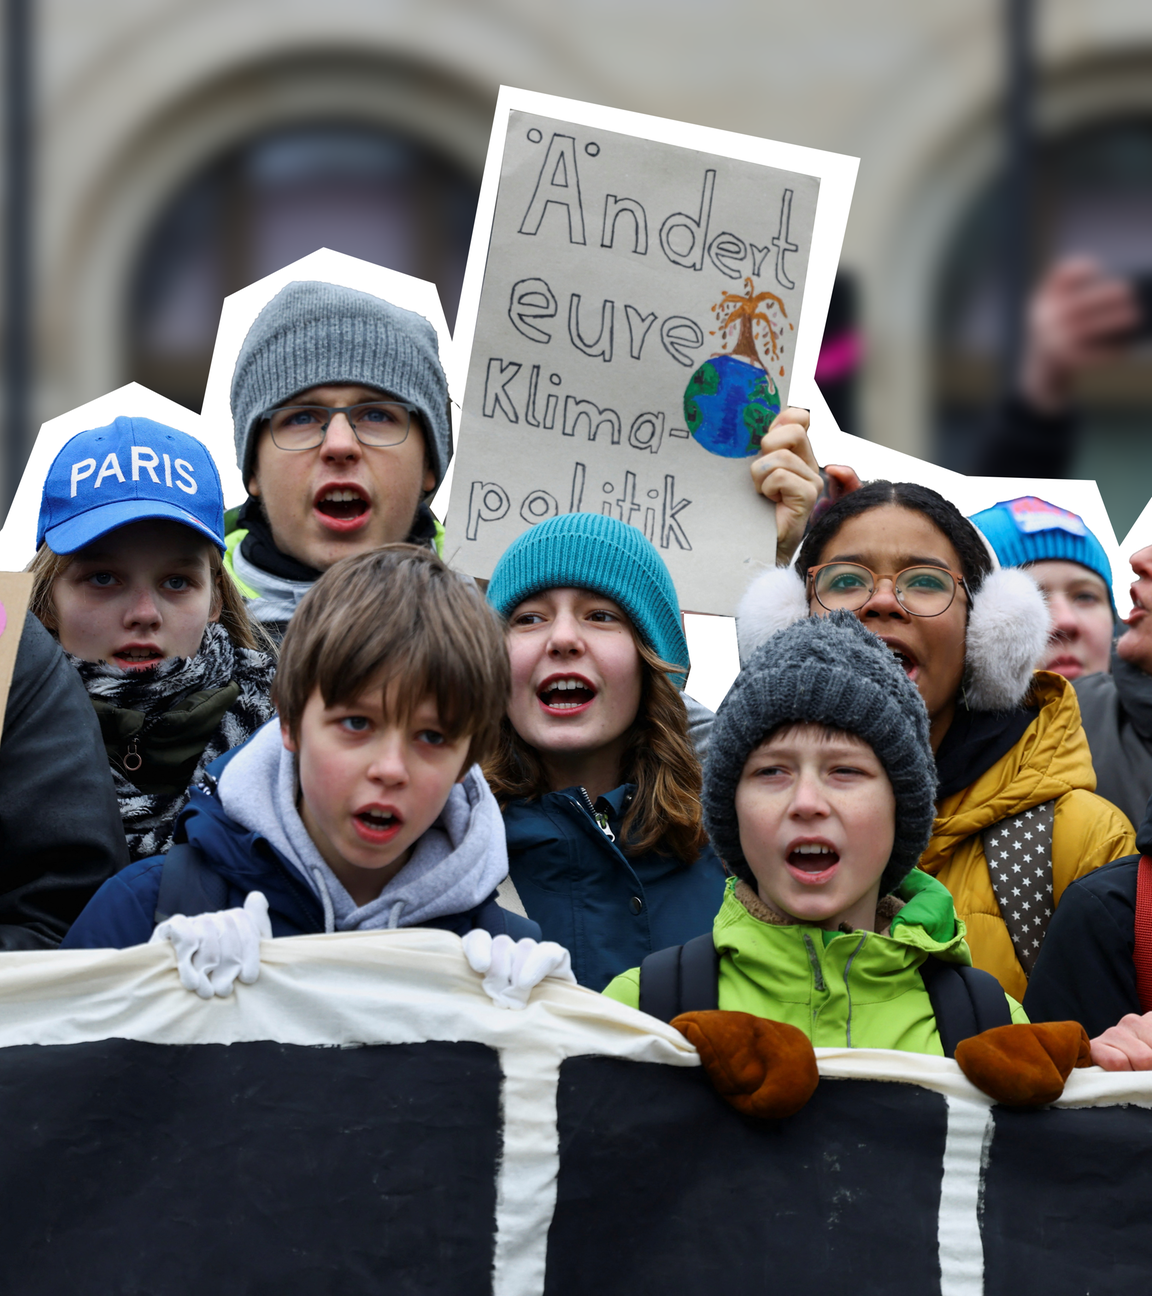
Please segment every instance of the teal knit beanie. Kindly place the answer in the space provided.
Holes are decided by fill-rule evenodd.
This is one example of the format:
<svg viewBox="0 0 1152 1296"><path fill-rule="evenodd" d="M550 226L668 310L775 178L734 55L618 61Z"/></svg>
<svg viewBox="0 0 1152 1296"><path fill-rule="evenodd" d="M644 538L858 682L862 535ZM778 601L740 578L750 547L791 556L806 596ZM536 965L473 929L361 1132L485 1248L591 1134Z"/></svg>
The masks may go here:
<svg viewBox="0 0 1152 1296"><path fill-rule="evenodd" d="M1020 567L1046 560L1068 561L1084 566L1102 579L1112 600L1112 573L1107 554L1098 540L1078 515L1036 497L1022 497L1005 501L972 516L970 520L984 535L1003 567Z"/></svg>
<svg viewBox="0 0 1152 1296"><path fill-rule="evenodd" d="M424 426L427 451L438 486L452 455L447 382L439 358L436 332L425 318L371 294L323 281L294 281L281 290L260 312L245 338L236 363L230 392L237 462L247 484L251 471L255 429L263 412L312 387L324 385L355 385L375 388L417 406Z"/></svg>
<svg viewBox="0 0 1152 1296"><path fill-rule="evenodd" d="M523 599L552 588L578 588L590 590L614 601L628 615L641 639L665 661L683 667L685 675L673 679L682 688L690 663L674 582L658 552L639 529L604 515L582 512L560 515L532 526L511 544L498 561L487 589L487 600L505 619Z"/></svg>

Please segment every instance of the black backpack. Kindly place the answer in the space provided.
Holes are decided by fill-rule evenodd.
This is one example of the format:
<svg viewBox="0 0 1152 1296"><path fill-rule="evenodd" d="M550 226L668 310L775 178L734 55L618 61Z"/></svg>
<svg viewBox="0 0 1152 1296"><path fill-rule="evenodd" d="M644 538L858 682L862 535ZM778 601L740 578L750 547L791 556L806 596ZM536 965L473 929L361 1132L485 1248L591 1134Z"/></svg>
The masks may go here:
<svg viewBox="0 0 1152 1296"><path fill-rule="evenodd" d="M652 953L640 964L639 1009L667 1023L682 1012L718 1009L719 956L711 931L683 944ZM945 1056L953 1057L958 1043L989 1028L1011 1024L1011 1012L1003 988L991 974L971 967L960 966L929 956L919 968L933 1009Z"/></svg>

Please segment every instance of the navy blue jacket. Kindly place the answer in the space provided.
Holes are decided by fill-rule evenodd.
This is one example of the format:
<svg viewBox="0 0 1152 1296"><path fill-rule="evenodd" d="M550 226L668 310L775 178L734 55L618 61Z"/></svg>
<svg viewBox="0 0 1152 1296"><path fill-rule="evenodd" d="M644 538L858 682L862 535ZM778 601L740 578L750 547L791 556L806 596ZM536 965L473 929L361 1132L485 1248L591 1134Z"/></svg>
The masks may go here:
<svg viewBox="0 0 1152 1296"><path fill-rule="evenodd" d="M298 872L265 838L241 826L225 814L218 798L205 788L195 787L177 825L174 841L189 841L200 851L203 861L228 882L227 907L240 907L250 891L260 890L268 901L273 937L324 933L322 903ZM151 937L165 856L155 856L133 863L104 883L80 915L62 943L62 948L122 948L147 942ZM516 940L526 936L541 938L536 924L497 906L494 894L467 913L446 916L422 925L461 934L480 926L496 935L506 932ZM238 748L212 763L208 770L216 777Z"/></svg>
<svg viewBox="0 0 1152 1296"><path fill-rule="evenodd" d="M1152 854L1152 799L1134 841L1140 854L1125 857L1096 869L1071 883L1065 890L1049 924L1023 1002L1031 1022L1074 1020L1082 1024L1090 1037L1098 1036L1127 1014L1143 1015L1134 960L1136 904L1140 855Z"/></svg>
<svg viewBox="0 0 1152 1296"><path fill-rule="evenodd" d="M545 939L558 942L570 951L574 973L579 984L600 991L617 974L640 964L646 955L709 931L722 902L725 872L710 844L693 864L685 867L677 858L655 852L626 857L599 827L585 803L583 789L573 787L530 801L514 800L505 811L510 873L528 916L539 923ZM595 804L619 842L622 817L635 786L626 784L601 797Z"/></svg>

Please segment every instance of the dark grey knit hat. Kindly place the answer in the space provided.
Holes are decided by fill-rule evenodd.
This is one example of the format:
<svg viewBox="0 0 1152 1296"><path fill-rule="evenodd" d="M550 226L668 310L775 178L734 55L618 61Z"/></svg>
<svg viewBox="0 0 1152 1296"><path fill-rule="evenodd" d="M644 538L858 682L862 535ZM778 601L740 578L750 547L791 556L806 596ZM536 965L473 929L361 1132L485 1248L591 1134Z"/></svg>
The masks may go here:
<svg viewBox="0 0 1152 1296"><path fill-rule="evenodd" d="M436 332L425 318L368 293L321 281L294 281L282 289L260 312L247 334L237 360L230 392L237 461L246 483L250 475L254 428L263 412L313 386L351 384L377 388L418 407L425 428L427 448L438 485L443 477L452 454L446 378L439 358Z"/></svg>
<svg viewBox="0 0 1152 1296"><path fill-rule="evenodd" d="M826 725L855 734L869 744L886 770L895 794L896 820L893 852L881 878L881 895L891 893L917 863L930 838L935 812L936 771L925 704L889 649L850 612L838 611L826 617L808 617L769 637L747 662L720 708L710 738L702 795L706 827L715 849L736 875L756 884L741 849L734 802L737 785L749 753L772 731L790 722Z"/></svg>

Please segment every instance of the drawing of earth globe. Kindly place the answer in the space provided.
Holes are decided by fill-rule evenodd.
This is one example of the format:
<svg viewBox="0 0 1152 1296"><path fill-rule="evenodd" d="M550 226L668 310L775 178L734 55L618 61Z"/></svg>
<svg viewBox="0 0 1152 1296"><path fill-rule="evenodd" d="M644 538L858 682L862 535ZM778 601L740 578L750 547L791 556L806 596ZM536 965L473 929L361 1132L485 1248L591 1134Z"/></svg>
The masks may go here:
<svg viewBox="0 0 1152 1296"><path fill-rule="evenodd" d="M685 390L683 408L691 435L710 453L726 457L748 457L759 453L760 440L781 408L779 392L765 369L728 355L719 355L706 360L693 374Z"/></svg>

